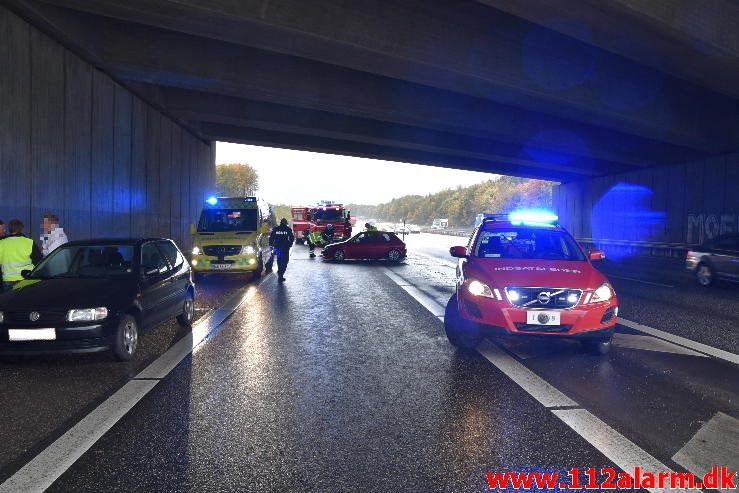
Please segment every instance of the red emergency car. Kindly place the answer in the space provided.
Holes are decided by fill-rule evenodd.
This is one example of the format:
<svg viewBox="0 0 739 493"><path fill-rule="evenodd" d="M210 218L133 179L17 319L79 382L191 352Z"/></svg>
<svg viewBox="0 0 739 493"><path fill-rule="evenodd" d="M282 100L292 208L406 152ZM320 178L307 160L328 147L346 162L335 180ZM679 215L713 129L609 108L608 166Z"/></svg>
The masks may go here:
<svg viewBox="0 0 739 493"><path fill-rule="evenodd" d="M387 259L394 262L398 262L406 257L407 252L405 243L392 232L376 231L359 233L348 240L330 244L325 247L322 253L324 258L340 262L346 259Z"/></svg>
<svg viewBox="0 0 739 493"><path fill-rule="evenodd" d="M588 352L603 354L609 352L618 312L617 297L606 277L592 266L590 261L604 258L604 253L596 249L586 253L565 229L556 224L556 217L549 214L515 214L508 215L489 215L472 235L467 246L457 246L450 249L451 256L458 258L456 293L449 301L445 315L445 328L449 341L458 348L474 348L486 331L517 335L581 339Z"/></svg>

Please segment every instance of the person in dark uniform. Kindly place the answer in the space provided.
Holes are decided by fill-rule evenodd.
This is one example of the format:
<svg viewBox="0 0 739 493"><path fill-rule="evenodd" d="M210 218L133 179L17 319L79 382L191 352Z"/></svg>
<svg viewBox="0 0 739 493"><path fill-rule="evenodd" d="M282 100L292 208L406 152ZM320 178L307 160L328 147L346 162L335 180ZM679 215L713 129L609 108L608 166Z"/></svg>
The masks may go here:
<svg viewBox="0 0 739 493"><path fill-rule="evenodd" d="M284 276L289 260L289 253L294 241L294 235L292 229L288 226L288 222L286 218L281 218L279 226L273 229L269 237L269 245L274 248L274 253L277 258L278 270L278 281L282 282L286 281Z"/></svg>

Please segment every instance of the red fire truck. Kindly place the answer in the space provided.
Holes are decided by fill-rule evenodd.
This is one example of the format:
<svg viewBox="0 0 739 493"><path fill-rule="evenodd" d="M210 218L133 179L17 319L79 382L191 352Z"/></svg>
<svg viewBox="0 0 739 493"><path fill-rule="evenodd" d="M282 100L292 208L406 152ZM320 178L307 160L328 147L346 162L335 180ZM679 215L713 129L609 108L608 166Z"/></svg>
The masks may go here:
<svg viewBox="0 0 739 493"><path fill-rule="evenodd" d="M291 208L293 229L297 243L301 244L306 242L308 235L312 232L323 232L329 224L333 224L334 234L337 239L347 236L349 232L346 227L348 212L342 204L334 203L330 201L323 201L312 207L295 207ZM350 217L349 222L353 226L356 220L354 217Z"/></svg>
<svg viewBox="0 0 739 493"><path fill-rule="evenodd" d="M308 218L310 208L306 207L294 207L291 209L292 217L292 226L296 243L301 244L305 243L305 239L309 233L310 224Z"/></svg>

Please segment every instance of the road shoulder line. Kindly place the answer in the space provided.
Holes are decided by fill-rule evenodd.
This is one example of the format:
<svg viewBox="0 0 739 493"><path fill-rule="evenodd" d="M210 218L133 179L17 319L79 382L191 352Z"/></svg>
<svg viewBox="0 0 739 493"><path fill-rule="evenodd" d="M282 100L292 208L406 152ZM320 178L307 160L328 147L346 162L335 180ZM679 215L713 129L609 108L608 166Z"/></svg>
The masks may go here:
<svg viewBox="0 0 739 493"><path fill-rule="evenodd" d="M194 324L191 332L177 342L125 385L104 401L0 485L0 493L29 492L42 492L48 488L119 421L188 355L205 340L246 301L254 295L258 287L271 276L267 275L258 283L239 290L220 307L210 313Z"/></svg>

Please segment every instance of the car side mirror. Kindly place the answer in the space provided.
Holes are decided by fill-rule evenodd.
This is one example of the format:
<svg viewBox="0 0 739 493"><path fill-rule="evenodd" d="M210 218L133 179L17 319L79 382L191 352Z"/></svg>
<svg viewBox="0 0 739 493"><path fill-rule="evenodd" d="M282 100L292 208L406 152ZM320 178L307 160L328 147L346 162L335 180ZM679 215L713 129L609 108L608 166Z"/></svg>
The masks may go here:
<svg viewBox="0 0 739 493"><path fill-rule="evenodd" d="M457 258L467 258L468 256L466 247L462 246L452 246L449 251L451 256Z"/></svg>
<svg viewBox="0 0 739 493"><path fill-rule="evenodd" d="M194 224L190 224L189 229L190 235L194 235L193 236L197 234L197 230L195 225Z"/></svg>
<svg viewBox="0 0 739 493"><path fill-rule="evenodd" d="M22 270L21 272L21 276L25 279L27 279L30 275L32 271L30 270Z"/></svg>
<svg viewBox="0 0 739 493"><path fill-rule="evenodd" d="M590 261L598 260L602 260L606 258L606 257L605 253L601 250L597 249L590 250L589 257Z"/></svg>

